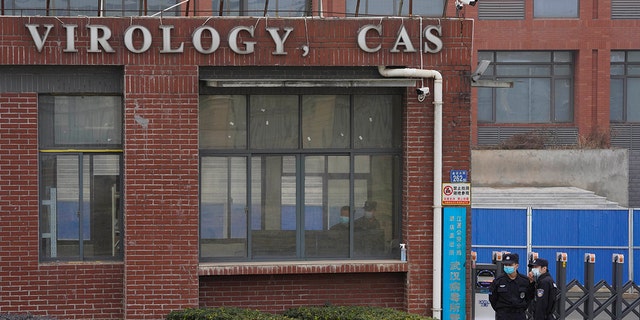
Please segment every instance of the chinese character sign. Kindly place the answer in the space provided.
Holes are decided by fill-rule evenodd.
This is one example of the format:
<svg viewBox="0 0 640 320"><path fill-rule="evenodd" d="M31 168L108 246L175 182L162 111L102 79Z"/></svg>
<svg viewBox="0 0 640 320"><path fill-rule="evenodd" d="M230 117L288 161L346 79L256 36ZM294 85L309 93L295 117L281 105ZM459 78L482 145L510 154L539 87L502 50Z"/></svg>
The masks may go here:
<svg viewBox="0 0 640 320"><path fill-rule="evenodd" d="M460 320L465 319L465 302L466 292L465 288L466 272L465 266L466 250L466 207L445 207L443 221L443 275L443 288L442 292L443 296L443 319Z"/></svg>

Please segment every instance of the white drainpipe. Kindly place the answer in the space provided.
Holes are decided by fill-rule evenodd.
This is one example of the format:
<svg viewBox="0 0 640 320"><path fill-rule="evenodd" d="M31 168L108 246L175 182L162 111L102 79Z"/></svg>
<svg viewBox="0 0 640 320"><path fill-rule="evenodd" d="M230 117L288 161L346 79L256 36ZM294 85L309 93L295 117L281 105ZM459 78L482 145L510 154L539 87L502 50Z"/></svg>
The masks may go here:
<svg viewBox="0 0 640 320"><path fill-rule="evenodd" d="M443 82L441 74L435 70L430 70L411 68L388 69L384 66L379 66L378 71L384 77L434 78L434 160L433 201L434 214L433 253L433 313L432 317L435 319L441 319L442 303L441 295L442 279L442 202L441 196L442 174L442 128Z"/></svg>

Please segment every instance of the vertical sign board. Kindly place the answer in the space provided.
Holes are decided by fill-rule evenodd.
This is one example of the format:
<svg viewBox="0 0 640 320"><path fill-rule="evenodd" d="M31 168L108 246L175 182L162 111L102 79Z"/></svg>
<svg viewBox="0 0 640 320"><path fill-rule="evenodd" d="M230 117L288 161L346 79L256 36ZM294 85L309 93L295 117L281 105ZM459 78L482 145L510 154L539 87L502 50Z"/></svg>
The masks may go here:
<svg viewBox="0 0 640 320"><path fill-rule="evenodd" d="M466 289L465 285L467 272L465 268L466 236L466 207L444 207L443 232L443 280L442 282L443 288L442 292L443 296L443 319L456 320L461 320L465 319L466 303Z"/></svg>

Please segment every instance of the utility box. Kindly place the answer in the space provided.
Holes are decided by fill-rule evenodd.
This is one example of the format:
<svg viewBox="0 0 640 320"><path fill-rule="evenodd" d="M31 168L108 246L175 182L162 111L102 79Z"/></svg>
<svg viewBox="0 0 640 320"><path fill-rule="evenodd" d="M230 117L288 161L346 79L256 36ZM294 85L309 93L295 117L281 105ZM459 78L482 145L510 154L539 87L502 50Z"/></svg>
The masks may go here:
<svg viewBox="0 0 640 320"><path fill-rule="evenodd" d="M495 312L491 306L489 299L490 287L496 276L497 272L497 264L484 264L478 263L473 270L473 274L472 298L474 302L472 309L472 316L474 320L495 320Z"/></svg>

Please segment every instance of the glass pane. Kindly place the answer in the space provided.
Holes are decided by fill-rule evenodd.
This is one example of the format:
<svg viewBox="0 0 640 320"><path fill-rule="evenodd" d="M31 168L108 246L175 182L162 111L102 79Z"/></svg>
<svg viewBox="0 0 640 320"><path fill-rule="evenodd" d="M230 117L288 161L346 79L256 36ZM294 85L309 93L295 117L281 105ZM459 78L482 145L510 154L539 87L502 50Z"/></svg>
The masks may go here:
<svg viewBox="0 0 640 320"><path fill-rule="evenodd" d="M10 15L27 16L35 15L39 15L46 16L46 2L39 0L21 0L19 1L4 1L5 6L5 13Z"/></svg>
<svg viewBox="0 0 640 320"><path fill-rule="evenodd" d="M478 122L494 122L493 109L493 89L489 88L477 88L478 100Z"/></svg>
<svg viewBox="0 0 640 320"><path fill-rule="evenodd" d="M89 145L120 145L122 131L121 98L117 96L40 96L39 107L39 122L43 124L40 130L40 144L43 147Z"/></svg>
<svg viewBox="0 0 640 320"><path fill-rule="evenodd" d="M380 15L384 16L395 15L408 15L408 1L394 0L387 1L373 0L346 0L346 11L348 16L361 15ZM441 12L438 16L442 15L442 10Z"/></svg>
<svg viewBox="0 0 640 320"><path fill-rule="evenodd" d="M497 75L502 76L524 76L528 77L537 76L551 76L551 67L548 65L496 65Z"/></svg>
<svg viewBox="0 0 640 320"><path fill-rule="evenodd" d="M297 240L296 233L297 226L296 181L296 160L294 156L265 156L252 158L252 174L251 179L252 183L251 206L252 225L251 240L252 256L256 258L279 257L295 257Z"/></svg>
<svg viewBox="0 0 640 320"><path fill-rule="evenodd" d="M561 63L569 63L573 61L573 57L572 52L564 52L560 51L558 52L554 52L553 57L554 55L554 62Z"/></svg>
<svg viewBox="0 0 640 320"><path fill-rule="evenodd" d="M247 210L246 157L203 157L201 161L201 192L200 215L200 253L202 258L215 257L246 257L247 220L246 208Z"/></svg>
<svg viewBox="0 0 640 320"><path fill-rule="evenodd" d="M640 75L640 65L628 65L627 68L627 75L632 76L636 76Z"/></svg>
<svg viewBox="0 0 640 320"><path fill-rule="evenodd" d="M610 74L613 75L624 75L625 73L625 69L624 65L618 64L614 65L611 65L610 70Z"/></svg>
<svg viewBox="0 0 640 320"><path fill-rule="evenodd" d="M561 80L555 80L555 91L554 93L555 97L554 101L555 113L555 122L573 122L573 113L571 99L572 94L573 90L572 91L571 81L567 79Z"/></svg>
<svg viewBox="0 0 640 320"><path fill-rule="evenodd" d="M539 18L577 18L579 13L578 6L578 0L534 0L534 17Z"/></svg>
<svg viewBox="0 0 640 320"><path fill-rule="evenodd" d="M628 51L627 54L627 62L640 62L640 51Z"/></svg>
<svg viewBox="0 0 640 320"><path fill-rule="evenodd" d="M104 0L104 16L140 16L143 12L142 8L142 4L138 1L109 0Z"/></svg>
<svg viewBox="0 0 640 320"><path fill-rule="evenodd" d="M290 149L298 147L298 97L294 95L254 95L250 97L250 134L251 138L250 143L252 148L260 149L273 148L288 148Z"/></svg>
<svg viewBox="0 0 640 320"><path fill-rule="evenodd" d="M177 6L171 9L166 10L177 3L182 2L178 0L147 0L142 3L147 3L147 15L153 15L160 12L162 16L180 16L180 6Z"/></svg>
<svg viewBox="0 0 640 320"><path fill-rule="evenodd" d="M494 52L488 51L481 51L479 52L478 53L478 61L484 60L488 60L493 62L494 60L493 55L494 57Z"/></svg>
<svg viewBox="0 0 640 320"><path fill-rule="evenodd" d="M513 88L500 88L496 89L496 122L503 123L542 123L549 122L550 118L550 104L551 100L550 93L550 79L515 79Z"/></svg>
<svg viewBox="0 0 640 320"><path fill-rule="evenodd" d="M354 147L359 148L393 148L400 147L401 142L400 123L400 113L401 109L399 96L391 95L356 95L354 98Z"/></svg>
<svg viewBox="0 0 640 320"><path fill-rule="evenodd" d="M199 108L199 140L200 148L220 148L241 149L246 148L246 97L242 95L208 95L200 97Z"/></svg>
<svg viewBox="0 0 640 320"><path fill-rule="evenodd" d="M277 1L269 1L266 15L273 17L296 17L305 16L307 12L307 0L279 0ZM257 16L265 16L265 0L248 0L248 8L243 10L244 14L242 15Z"/></svg>
<svg viewBox="0 0 640 320"><path fill-rule="evenodd" d="M554 75L563 76L571 76L572 74L572 70L571 66L567 65L554 65Z"/></svg>
<svg viewBox="0 0 640 320"><path fill-rule="evenodd" d="M120 204L120 155L95 155L84 157L83 180L84 189L83 194L83 211L86 212L83 223L89 231L84 233L84 257L117 256L122 248L120 226L121 221Z"/></svg>
<svg viewBox="0 0 640 320"><path fill-rule="evenodd" d="M551 52L541 51L501 51L496 53L497 55L497 62L515 62L519 63L536 62L551 62Z"/></svg>
<svg viewBox="0 0 640 320"><path fill-rule="evenodd" d="M623 51L611 51L610 56L610 61L613 62L625 62L625 52Z"/></svg>
<svg viewBox="0 0 640 320"><path fill-rule="evenodd" d="M624 113L624 79L614 79L616 78L610 80L610 121L624 121L623 113Z"/></svg>
<svg viewBox="0 0 640 320"><path fill-rule="evenodd" d="M445 5L445 0L432 0L430 1L413 1L413 7L412 14L415 15L425 16L432 17L439 17L443 16L444 9ZM403 9L403 15L407 15L408 13L406 9ZM404 1L405 6L410 1Z"/></svg>
<svg viewBox="0 0 640 320"><path fill-rule="evenodd" d="M339 171L348 171L349 156L307 156L305 160L305 203L304 207L305 227L305 253L307 257L349 257L349 225L350 211L348 206L349 202L349 174L337 175L330 175L324 164L328 162L323 160L330 158L341 158L337 161L331 161L335 163L343 163L348 166ZM323 170L318 170L319 164ZM313 166L315 170L308 170Z"/></svg>
<svg viewBox="0 0 640 320"><path fill-rule="evenodd" d="M627 111L627 122L640 122L640 79L636 78L628 78L627 81L627 86L626 90L627 94L627 99L626 103Z"/></svg>
<svg viewBox="0 0 640 320"><path fill-rule="evenodd" d="M308 96L303 96L302 109L303 148L345 148L349 147L350 139L349 96L344 95L340 96L328 95L312 95Z"/></svg>
<svg viewBox="0 0 640 320"><path fill-rule="evenodd" d="M354 193L354 202L360 206L354 211L354 255L360 258L392 256L399 244L395 223L397 221L394 210L394 187L399 171L399 166L392 156L357 156L369 158L369 161L355 161L357 167L360 163L370 163L369 169L355 167L356 172L371 172L366 175L358 175Z"/></svg>

